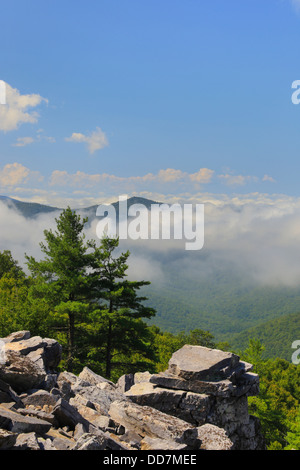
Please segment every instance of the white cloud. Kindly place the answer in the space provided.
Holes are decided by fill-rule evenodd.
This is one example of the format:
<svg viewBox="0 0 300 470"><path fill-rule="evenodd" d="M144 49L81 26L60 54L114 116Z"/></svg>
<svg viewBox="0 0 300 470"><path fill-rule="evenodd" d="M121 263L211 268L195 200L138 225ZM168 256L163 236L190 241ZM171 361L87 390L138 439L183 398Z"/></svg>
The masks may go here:
<svg viewBox="0 0 300 470"><path fill-rule="evenodd" d="M22 95L17 89L13 88L8 84L6 84L6 104L0 106L0 131L6 132L14 130L24 123L35 123L38 121L39 115L34 109L43 102L49 102L38 94L30 94Z"/></svg>
<svg viewBox="0 0 300 470"><path fill-rule="evenodd" d="M262 181L266 181L274 183L276 182L274 178L266 174L263 178Z"/></svg>
<svg viewBox="0 0 300 470"><path fill-rule="evenodd" d="M155 283L159 279L165 279L168 275L168 263L172 263L173 268L184 276L206 276L217 268L221 267L235 270L245 276L249 276L258 283L277 284L292 286L298 286L300 282L300 253L299 248L300 226L300 199L281 195L252 194L235 196L209 194L205 195L199 193L198 197L193 200L186 195L185 202L205 202L205 240L204 249L189 256L180 240L159 240L127 241L127 247L132 253L130 264L130 272L135 276L151 280ZM34 220L27 220L10 210L0 202L0 218L3 223L0 233L0 250L9 249L21 263L24 258L24 252L39 257L39 242L44 239L43 230L54 226L54 218L57 214L41 216ZM87 239L96 239L96 220L87 231ZM47 192L44 190L45 201L37 198L37 202L47 202ZM65 207L69 201L65 201L57 207ZM21 179L21 173L15 180ZM26 171L22 176L26 178Z"/></svg>
<svg viewBox="0 0 300 470"><path fill-rule="evenodd" d="M97 127L96 130L89 135L85 135L81 133L74 133L69 137L65 139L68 142L82 143L86 143L89 151L92 155L95 151L102 149L107 146L109 145L107 138L105 134L101 129L102 128Z"/></svg>
<svg viewBox="0 0 300 470"><path fill-rule="evenodd" d="M12 144L13 146L18 147L23 147L28 145L34 142L35 140L34 138L30 137L19 137L18 139L17 137L17 142L14 144Z"/></svg>
<svg viewBox="0 0 300 470"><path fill-rule="evenodd" d="M6 164L0 171L0 185L3 187L10 187L22 184L25 184L29 182L29 180L41 181L43 178L38 172L32 171L26 167L19 163L14 163L10 164Z"/></svg>
<svg viewBox="0 0 300 470"><path fill-rule="evenodd" d="M258 178L254 176L237 175L231 174L223 174L217 176L224 181L226 185L231 186L240 186L244 185L248 182L252 181L253 182L257 182Z"/></svg>
<svg viewBox="0 0 300 470"><path fill-rule="evenodd" d="M192 182L203 183L209 183L211 180L213 176L214 172L213 170L205 168L203 168L198 171L198 172L195 173L190 175L190 178Z"/></svg>
<svg viewBox="0 0 300 470"><path fill-rule="evenodd" d="M142 185L144 189L146 184L155 185L175 184L176 188L179 183L183 185L186 184L189 189L192 183L198 184L200 183L205 184L209 183L215 171L206 168L200 169L197 173L191 174L175 169L170 168L159 170L157 174L150 173L140 176L136 176L122 177L111 174L88 174L81 171L71 174L66 171L58 170L53 171L50 180L50 185L53 186L57 185L60 186L88 187L95 186L100 183L116 185L119 189L121 184L124 191L133 185Z"/></svg>
<svg viewBox="0 0 300 470"><path fill-rule="evenodd" d="M54 137L43 135L43 130L39 129L36 133L36 137L18 137L16 143L12 144L12 146L17 147L23 147L31 144L35 142L40 142L45 141L49 143L55 143L56 141Z"/></svg>

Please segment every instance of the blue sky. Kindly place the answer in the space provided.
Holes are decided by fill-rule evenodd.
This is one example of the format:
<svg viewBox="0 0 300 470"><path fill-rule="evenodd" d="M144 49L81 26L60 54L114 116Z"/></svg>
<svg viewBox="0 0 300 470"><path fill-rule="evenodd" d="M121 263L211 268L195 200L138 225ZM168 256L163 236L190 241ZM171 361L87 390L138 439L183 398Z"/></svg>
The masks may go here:
<svg viewBox="0 0 300 470"><path fill-rule="evenodd" d="M300 106L292 104L292 82L300 79L299 54L300 32L300 1L294 0L89 0L85 3L74 0L12 0L0 3L0 42L1 46L0 79L6 83L7 104L0 104L0 194L62 207L69 202L72 206L88 205L116 198L123 193L170 200L208 197L277 197L283 195L299 198L300 148Z"/></svg>

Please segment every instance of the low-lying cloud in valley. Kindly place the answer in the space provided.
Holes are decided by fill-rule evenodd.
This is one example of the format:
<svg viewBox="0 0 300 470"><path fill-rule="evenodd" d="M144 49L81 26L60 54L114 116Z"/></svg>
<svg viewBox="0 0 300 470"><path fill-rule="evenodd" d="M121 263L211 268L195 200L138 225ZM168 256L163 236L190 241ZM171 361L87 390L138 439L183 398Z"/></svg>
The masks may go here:
<svg viewBox="0 0 300 470"><path fill-rule="evenodd" d="M220 196L198 198L197 203L204 203L205 211L205 241L203 250L189 252L185 250L185 240L120 240L120 251L128 249L132 252L129 262L129 275L134 278L149 280L155 284L167 279L170 268L177 270L178 276L198 278L209 277L220 268L234 271L257 283L266 285L273 284L296 287L300 285L300 199L283 196L272 197L256 194L225 199ZM59 212L40 215L33 219L27 219L14 210L7 207L5 203L0 203L0 218L1 222L0 241L0 250L9 249L23 267L25 260L24 253L40 258L41 254L39 243L44 240L43 230L56 227L55 218L59 216ZM97 239L96 230L97 222L96 218L86 230L87 239Z"/></svg>

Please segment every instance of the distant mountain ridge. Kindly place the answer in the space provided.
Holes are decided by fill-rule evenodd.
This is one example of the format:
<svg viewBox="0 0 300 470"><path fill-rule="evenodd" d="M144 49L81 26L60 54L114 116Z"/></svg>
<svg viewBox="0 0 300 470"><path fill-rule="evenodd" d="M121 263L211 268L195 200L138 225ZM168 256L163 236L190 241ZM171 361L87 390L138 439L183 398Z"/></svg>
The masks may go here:
<svg viewBox="0 0 300 470"><path fill-rule="evenodd" d="M34 218L41 214L47 214L55 212L60 212L64 209L33 202L26 202L11 198L7 196L0 196L0 202L2 202L12 209L16 209L22 215L27 218ZM151 204L158 204L158 202L150 200L145 198L139 197L131 197L127 199L128 208L134 204L142 204L150 210ZM96 218L96 211L98 206L103 203L99 202L99 204L90 206L84 208L80 208L74 209L90 219ZM119 201L115 201L117 202L112 203L116 210L117 215L118 213Z"/></svg>
<svg viewBox="0 0 300 470"><path fill-rule="evenodd" d="M43 213L49 213L61 210L61 209L37 203L20 201L19 200L4 196L0 196L0 202L2 202L10 208L15 209L22 214L25 218L31 218Z"/></svg>

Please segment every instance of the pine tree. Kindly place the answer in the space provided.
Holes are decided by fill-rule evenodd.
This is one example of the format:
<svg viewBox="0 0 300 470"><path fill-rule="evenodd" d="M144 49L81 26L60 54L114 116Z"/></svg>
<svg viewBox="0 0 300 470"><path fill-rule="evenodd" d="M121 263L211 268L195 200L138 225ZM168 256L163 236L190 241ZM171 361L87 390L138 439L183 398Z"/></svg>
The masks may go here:
<svg viewBox="0 0 300 470"><path fill-rule="evenodd" d="M115 258L113 254L119 244L119 240L104 237L100 246L95 253L95 261L93 267L96 274L95 297L99 300L99 305L95 310L98 322L98 331L96 339L105 361L105 376L110 379L113 367L129 364L131 355L135 353L148 358L154 357L154 351L152 347L152 333L141 318L150 318L156 314L153 308L146 307L143 302L148 298L138 295L138 290L151 283L146 281L130 281L126 279L128 266L127 261L130 255L128 251ZM119 361L115 361L118 356Z"/></svg>
<svg viewBox="0 0 300 470"><path fill-rule="evenodd" d="M83 219L68 207L64 210L56 221L57 229L54 233L50 230L44 230L45 242L39 245L46 258L40 261L26 255L27 264L34 281L31 291L31 297L45 300L53 309L50 319L62 336L56 335L57 339L63 339L63 335L67 332L67 360L66 369L73 372L75 367L88 359L98 367L100 362L105 364L105 374L109 379L117 356L122 367L135 357L135 362L141 358L153 358L152 335L149 328L141 319L153 317L155 311L143 304L146 298L138 295L138 291L150 283L145 281L130 281L126 279L127 263L130 252L122 253L118 258L112 255L119 243L118 239L103 238L98 248L94 240L86 242L83 230L87 219Z"/></svg>
<svg viewBox="0 0 300 470"><path fill-rule="evenodd" d="M46 299L53 306L59 330L67 330L68 345L67 370L73 371L76 341L76 326L85 319L88 309L90 278L88 271L90 267L90 256L89 249L94 247L94 242L85 242L83 231L87 219L83 219L68 207L64 210L56 221L57 229L54 233L50 230L44 230L45 242L40 244L42 252L47 256L42 261L37 261L32 257L26 256L28 267L35 281L33 288L34 295Z"/></svg>

